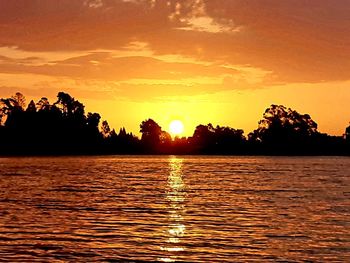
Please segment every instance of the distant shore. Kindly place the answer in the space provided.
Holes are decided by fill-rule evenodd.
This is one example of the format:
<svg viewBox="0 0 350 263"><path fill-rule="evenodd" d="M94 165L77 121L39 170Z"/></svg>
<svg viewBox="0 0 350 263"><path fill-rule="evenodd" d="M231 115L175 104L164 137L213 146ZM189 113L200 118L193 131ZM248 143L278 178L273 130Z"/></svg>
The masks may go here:
<svg viewBox="0 0 350 263"><path fill-rule="evenodd" d="M91 155L222 155L230 156L241 155L292 156L350 156L350 126L346 128L343 136L332 136L318 131L318 125L309 114L303 114L282 105L272 105L265 110L256 130L252 131L246 137L243 130L225 126L215 126L210 123L205 125L201 124L196 127L191 137L173 137L152 119L147 119L141 122L140 127L141 139L128 131L123 127L117 132L109 126L108 121L102 121L99 113L85 113L85 106L67 93L59 92L57 96L57 101L50 103L47 98L43 96L36 104L32 99L27 106L24 94L17 92L13 97L0 99L0 156L36 156Z"/></svg>

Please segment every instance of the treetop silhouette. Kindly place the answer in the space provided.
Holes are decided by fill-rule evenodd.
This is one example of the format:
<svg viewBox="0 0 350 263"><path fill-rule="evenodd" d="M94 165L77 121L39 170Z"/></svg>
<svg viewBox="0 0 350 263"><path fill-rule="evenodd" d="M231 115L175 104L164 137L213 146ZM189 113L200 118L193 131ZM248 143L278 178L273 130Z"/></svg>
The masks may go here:
<svg viewBox="0 0 350 263"><path fill-rule="evenodd" d="M193 136L186 138L171 138L170 134L162 129L160 125L152 119L148 119L141 122L140 127L141 139L126 131L124 127L120 128L119 133L110 127L106 120L100 124L101 116L97 113L85 112L85 106L66 92L59 92L56 100L52 105L47 98L43 97L35 103L32 99L26 106L26 98L18 91L13 97L0 99L0 151L0 155L35 154L45 155L50 154L278 154L291 154L295 155L312 154L333 154L350 155L350 126L346 128L344 136L331 136L321 133L317 129L317 123L307 114L301 114L296 111L281 105L272 105L264 112L263 117L258 123L258 128L244 137L244 130L210 124L197 126L194 131Z"/></svg>

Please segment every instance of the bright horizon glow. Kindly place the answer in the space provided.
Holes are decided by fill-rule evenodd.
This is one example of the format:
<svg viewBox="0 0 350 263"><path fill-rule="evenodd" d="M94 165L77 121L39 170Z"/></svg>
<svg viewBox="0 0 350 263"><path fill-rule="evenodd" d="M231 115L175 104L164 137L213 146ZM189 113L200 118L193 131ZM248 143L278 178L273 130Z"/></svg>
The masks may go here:
<svg viewBox="0 0 350 263"><path fill-rule="evenodd" d="M169 125L169 130L172 136L176 136L182 134L184 131L184 127L183 123L179 120L173 120Z"/></svg>

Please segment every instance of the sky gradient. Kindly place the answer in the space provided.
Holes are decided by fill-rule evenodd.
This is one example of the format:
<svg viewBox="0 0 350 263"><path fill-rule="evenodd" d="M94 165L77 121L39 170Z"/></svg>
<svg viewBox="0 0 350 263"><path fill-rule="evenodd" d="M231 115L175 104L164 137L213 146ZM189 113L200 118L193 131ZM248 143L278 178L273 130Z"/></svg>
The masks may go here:
<svg viewBox="0 0 350 263"><path fill-rule="evenodd" d="M272 104L282 104L303 113L308 113L319 125L319 131L341 136L350 120L350 1L346 0L249 0L190 0L186 1L136 0L0 0L0 97L7 97L20 90L30 100L46 96L53 102L58 91L66 91L85 104L87 111L99 112L117 130L122 126L138 135L139 123L147 118L154 118L165 130L172 119L180 119L185 123L185 135L191 135L196 125L211 123L245 129L246 133L254 130L265 109Z"/></svg>

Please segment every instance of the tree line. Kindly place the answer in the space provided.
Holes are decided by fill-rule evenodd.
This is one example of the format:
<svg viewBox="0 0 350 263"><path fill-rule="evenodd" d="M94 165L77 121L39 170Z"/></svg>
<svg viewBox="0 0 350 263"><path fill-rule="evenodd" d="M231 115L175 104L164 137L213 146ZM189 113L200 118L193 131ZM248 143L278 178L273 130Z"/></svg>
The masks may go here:
<svg viewBox="0 0 350 263"><path fill-rule="evenodd" d="M196 127L192 136L172 139L169 133L165 131L152 119L144 120L140 125L141 139L122 128L117 132L109 126L107 121L101 121L101 116L97 113L85 113L85 108L83 104L65 92L59 92L56 101L52 104L45 96L36 102L32 100L26 106L26 98L19 92L12 97L0 99L0 155L57 155L80 154L201 154L246 155L350 155L350 126L346 128L343 136L332 136L318 131L317 123L307 114L301 114L296 111L281 105L272 105L263 113L263 117L258 123L257 129L245 136L243 130L224 126L203 125L201 124Z"/></svg>

